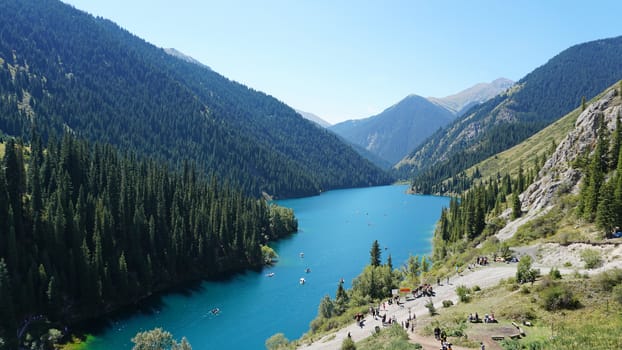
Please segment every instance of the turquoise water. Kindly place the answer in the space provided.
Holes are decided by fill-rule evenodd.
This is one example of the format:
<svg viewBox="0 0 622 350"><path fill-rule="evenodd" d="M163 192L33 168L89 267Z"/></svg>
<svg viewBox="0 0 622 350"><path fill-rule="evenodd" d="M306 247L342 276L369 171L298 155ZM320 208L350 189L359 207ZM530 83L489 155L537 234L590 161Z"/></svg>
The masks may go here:
<svg viewBox="0 0 622 350"><path fill-rule="evenodd" d="M220 282L205 282L181 293L171 293L144 307L144 311L122 318L111 319L100 334L96 334L97 340L89 349L132 349L130 339L139 331L162 327L172 333L176 339L186 336L194 349L264 349L265 340L273 334L280 332L290 339L298 338L308 330L309 323L316 315L320 299L327 294L334 296L339 280L343 277L348 287L369 261L369 251L376 238L382 247L382 261L391 253L394 267L402 266L410 254L417 255L428 254L431 250L431 236L442 207L448 206L449 198L442 197L405 195L406 186L387 186L370 188L330 191L316 197L279 201L280 205L293 208L299 221L299 233L272 245L281 258L277 264L260 272L248 272ZM217 316L209 312L216 307L221 310ZM307 281L303 286L298 282L302 276ZM267 277L267 273L274 273L274 277ZM305 268L312 270L306 274Z"/></svg>

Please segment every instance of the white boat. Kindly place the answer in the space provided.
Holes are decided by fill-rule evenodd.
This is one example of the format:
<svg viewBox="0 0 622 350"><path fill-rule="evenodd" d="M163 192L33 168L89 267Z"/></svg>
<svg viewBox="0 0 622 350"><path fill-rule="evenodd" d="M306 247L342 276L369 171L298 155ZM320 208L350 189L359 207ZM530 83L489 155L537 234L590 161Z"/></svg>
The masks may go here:
<svg viewBox="0 0 622 350"><path fill-rule="evenodd" d="M306 281L305 278L300 278L299 282L302 286L303 283L304 285Z"/></svg>
<svg viewBox="0 0 622 350"><path fill-rule="evenodd" d="M271 272L265 275L268 277L272 277L276 274L273 272Z"/></svg>
<svg viewBox="0 0 622 350"><path fill-rule="evenodd" d="M299 254L301 258L304 258L304 252L300 252L300 254Z"/></svg>

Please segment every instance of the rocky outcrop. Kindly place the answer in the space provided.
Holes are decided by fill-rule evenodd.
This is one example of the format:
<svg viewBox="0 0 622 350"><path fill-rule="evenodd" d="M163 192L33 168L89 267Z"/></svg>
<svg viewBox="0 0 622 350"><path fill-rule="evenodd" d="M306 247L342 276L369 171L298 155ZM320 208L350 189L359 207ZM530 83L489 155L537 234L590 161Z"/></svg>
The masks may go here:
<svg viewBox="0 0 622 350"><path fill-rule="evenodd" d="M545 163L538 175L538 179L526 189L520 197L523 210L539 210L548 206L559 191L569 191L576 192L582 176L581 172L576 169L572 168L572 163L580 156L588 152L592 152L596 143L600 117L602 115L609 131L615 130L616 118L621 109L620 100L615 89L610 89L602 98L591 104L579 115L574 128L558 146L553 154Z"/></svg>
<svg viewBox="0 0 622 350"><path fill-rule="evenodd" d="M526 213L520 218L507 224L496 236L501 240L509 239L516 232L517 228L528 221L545 213L553 206L555 197L563 193L578 193L582 172L572 166L574 162L579 156L592 152L597 141L600 115L602 116L610 132L615 130L617 114L622 112L622 98L613 87L599 99L587 107L576 120L574 129L560 142L555 151L545 163L539 173L537 179L520 196L522 211ZM504 218L509 218L509 210Z"/></svg>

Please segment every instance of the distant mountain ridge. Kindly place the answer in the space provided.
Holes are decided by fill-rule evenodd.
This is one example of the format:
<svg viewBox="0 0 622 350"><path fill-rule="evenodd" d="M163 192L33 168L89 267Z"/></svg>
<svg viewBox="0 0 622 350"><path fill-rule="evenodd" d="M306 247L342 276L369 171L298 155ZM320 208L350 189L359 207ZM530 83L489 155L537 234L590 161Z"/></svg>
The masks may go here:
<svg viewBox="0 0 622 350"><path fill-rule="evenodd" d="M439 105L435 104L420 96L410 95L394 105L388 108L378 115L359 120L351 120L337 124L328 128L346 139L366 149L393 164L400 160L407 152L424 140L426 136L431 134L441 127L449 123L454 117L452 113Z"/></svg>
<svg viewBox="0 0 622 350"><path fill-rule="evenodd" d="M377 115L364 119L347 121L333 125L329 129L353 143L371 152L387 162L395 164L436 131L448 124L463 110L495 96L513 83L507 79L501 78L489 83L481 83L456 94L443 98L426 98L416 95L410 95ZM376 160L375 164L380 165Z"/></svg>
<svg viewBox="0 0 622 350"><path fill-rule="evenodd" d="M489 83L479 83L458 93L441 98L432 97L428 97L428 100L439 104L448 109L458 116L460 116L470 108L476 105L487 101L512 86L514 82L506 78L499 78Z"/></svg>
<svg viewBox="0 0 622 350"><path fill-rule="evenodd" d="M594 41L570 47L527 75L504 93L474 108L431 137L395 166L402 176L414 177L415 185L421 188L429 188L481 161L519 143L567 113L581 104L582 98L590 99L622 77L622 37Z"/></svg>

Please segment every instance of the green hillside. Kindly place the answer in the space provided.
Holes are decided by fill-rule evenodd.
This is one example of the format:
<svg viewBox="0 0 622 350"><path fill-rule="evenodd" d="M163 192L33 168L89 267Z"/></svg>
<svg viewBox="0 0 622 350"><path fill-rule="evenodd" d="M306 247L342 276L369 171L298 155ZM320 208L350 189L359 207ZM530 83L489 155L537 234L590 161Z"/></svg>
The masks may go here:
<svg viewBox="0 0 622 350"><path fill-rule="evenodd" d="M415 187L424 192L430 192L434 185L463 171L483 160L507 149L521 142L580 105L583 97L589 100L622 77L622 61L618 59L622 54L622 36L576 45L562 52L523 78L509 91L473 109L466 114L432 136L409 156L396 165L401 176L414 178Z"/></svg>
<svg viewBox="0 0 622 350"><path fill-rule="evenodd" d="M31 124L35 123L45 139L52 131L59 135L68 130L79 136L166 161L178 168L186 158L195 161L204 172L213 172L255 196L264 192L281 197L312 195L328 189L385 184L391 181L385 173L365 160L331 133L302 118L291 108L272 97L229 80L208 68L173 56L131 34L107 20L90 16L58 1L11 0L0 3L0 20L3 24L0 47L0 128L5 134L29 138Z"/></svg>

